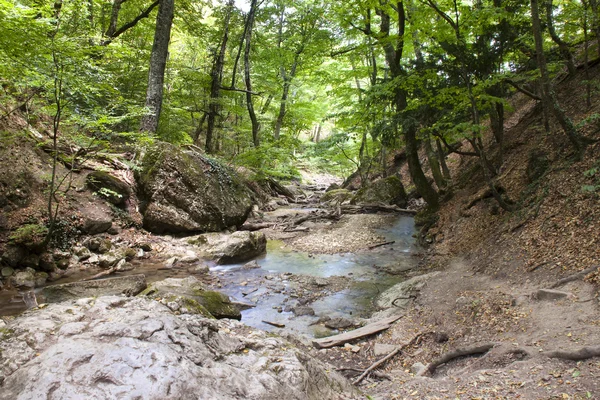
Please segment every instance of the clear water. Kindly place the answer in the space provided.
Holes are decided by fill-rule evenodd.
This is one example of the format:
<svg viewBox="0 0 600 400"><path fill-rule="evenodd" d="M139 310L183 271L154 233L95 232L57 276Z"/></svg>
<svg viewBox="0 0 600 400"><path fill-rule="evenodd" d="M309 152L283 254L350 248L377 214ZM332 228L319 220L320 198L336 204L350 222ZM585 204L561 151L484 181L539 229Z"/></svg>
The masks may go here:
<svg viewBox="0 0 600 400"><path fill-rule="evenodd" d="M261 269L243 270L241 264L223 266L211 265L211 271L219 276L223 288L218 288L236 301L255 305L242 312L242 321L248 325L268 331L283 331L263 322L263 320L285 324L285 331L310 337L318 337L330 335L335 332L314 323L322 316L352 318L368 318L375 310L374 301L378 294L404 279L400 273L416 267L418 260L415 256L418 249L412 236L415 231L413 219L406 216L390 217L389 223L377 231L388 241L396 241L392 244L355 253L335 254L313 254L296 251L287 247L281 241L268 241L267 253L256 259ZM294 280L278 279L281 274L305 275L320 278L342 275L352 279L348 288L334 293L330 286L318 287L324 296L308 305L315 310L315 315L295 317L292 312L281 311L302 301L302 292ZM185 277L191 275L185 268L162 269L162 263L151 263L139 261L134 270L124 274L145 274L149 283L171 277ZM18 292L0 292L0 315L13 315L25 310L25 306ZM90 275L90 271L81 271L54 283L65 283L84 279ZM396 274L389 274L390 269Z"/></svg>

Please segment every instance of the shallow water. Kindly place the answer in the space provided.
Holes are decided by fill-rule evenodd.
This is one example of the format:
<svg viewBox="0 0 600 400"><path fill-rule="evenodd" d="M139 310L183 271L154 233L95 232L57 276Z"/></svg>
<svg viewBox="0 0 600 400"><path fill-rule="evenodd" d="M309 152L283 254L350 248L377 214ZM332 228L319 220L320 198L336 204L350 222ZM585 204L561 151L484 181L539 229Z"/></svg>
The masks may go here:
<svg viewBox="0 0 600 400"><path fill-rule="evenodd" d="M256 305L242 312L242 321L248 325L270 331L282 331L277 328L263 322L264 320L285 324L284 330L309 337L318 337L330 335L335 332L315 323L321 316L353 318L368 318L375 310L374 301L378 294L403 279L401 273L415 267L419 259L414 256L418 249L412 236L415 231L413 219L407 216L391 217L387 226L383 226L377 231L388 241L396 241L392 244L355 253L337 254L313 254L292 250L280 241L269 241L266 254L256 259L261 268L248 270L241 269L243 264L220 266L209 264L213 273L217 274L222 286L219 290L229 295L236 301ZM350 287L334 293L329 285L317 289L324 296L308 305L315 310L315 315L295 317L291 311L283 311L298 303L306 293L294 279L286 279L284 274L304 275L323 278L335 276L345 276L351 278ZM185 277L190 275L186 268L163 269L162 264L141 260L134 262L136 268L119 276L144 273L149 283L172 277ZM19 293L0 291L0 315L14 315L26 309ZM73 282L89 277L92 273L88 270L83 270L51 284Z"/></svg>
<svg viewBox="0 0 600 400"><path fill-rule="evenodd" d="M285 324L285 330L314 337L329 335L335 332L318 325L312 325L321 316L353 318L368 318L375 309L374 301L378 294L404 279L398 274L415 267L419 261L413 256L417 251L415 240L412 236L415 231L413 218L404 216L390 219L390 224L377 231L388 241L396 241L391 245L355 253L337 254L313 254L292 250L279 241L269 241L267 253L256 260L262 269L246 271L241 269L241 264L222 266L216 266L213 270L222 272L221 280L226 283L221 290L238 301L248 302L247 298L254 299L257 306L242 312L242 321L248 325L271 331L282 330L263 322L263 320ZM295 303L293 282L282 281L283 293L275 293L266 286L247 296L243 295L255 288L241 287L239 282L254 282L270 273L288 273L318 277L347 276L353 278L348 288L336 293L328 294L308 306L315 310L315 316L294 317L292 312L280 312L277 308ZM393 275L383 271L382 267L394 270L397 274ZM323 291L330 291L326 285Z"/></svg>

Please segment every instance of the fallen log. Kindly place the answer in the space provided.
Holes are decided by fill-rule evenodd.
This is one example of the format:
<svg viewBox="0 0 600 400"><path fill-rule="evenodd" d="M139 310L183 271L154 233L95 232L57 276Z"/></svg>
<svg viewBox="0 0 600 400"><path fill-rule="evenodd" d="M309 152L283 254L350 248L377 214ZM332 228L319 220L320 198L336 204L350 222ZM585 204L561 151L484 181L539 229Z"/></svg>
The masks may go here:
<svg viewBox="0 0 600 400"><path fill-rule="evenodd" d="M418 212L414 210L405 209L394 205L374 204L362 204L354 205L348 204L344 204L340 207L342 213L357 213L361 212L366 213L378 212L379 211L383 212L404 213L414 215Z"/></svg>
<svg viewBox="0 0 600 400"><path fill-rule="evenodd" d="M312 342L313 346L319 349L339 346L352 341L358 339L386 330L392 326L392 324L404 316L405 315L399 315L386 318L376 322L367 325L358 329L333 336L314 340Z"/></svg>
<svg viewBox="0 0 600 400"><path fill-rule="evenodd" d="M262 320L262 322L275 327L280 328L285 328L285 324L283 324L275 322L264 320Z"/></svg>
<svg viewBox="0 0 600 400"><path fill-rule="evenodd" d="M485 353L492 349L495 345L494 343L486 343L486 344L463 348L460 348L445 354L430 363L420 372L419 372L418 376L423 376L429 374L433 374L438 367L456 358L466 356Z"/></svg>

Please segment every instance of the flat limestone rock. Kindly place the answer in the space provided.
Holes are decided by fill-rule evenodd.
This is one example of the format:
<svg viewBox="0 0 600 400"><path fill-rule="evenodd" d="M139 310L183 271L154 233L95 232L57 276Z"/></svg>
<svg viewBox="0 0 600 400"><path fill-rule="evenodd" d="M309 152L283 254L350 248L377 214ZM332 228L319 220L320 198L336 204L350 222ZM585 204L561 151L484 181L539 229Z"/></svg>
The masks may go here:
<svg viewBox="0 0 600 400"><path fill-rule="evenodd" d="M548 301L564 299L573 297L572 293L551 289L538 289L534 294L534 298L538 300L546 300Z"/></svg>
<svg viewBox="0 0 600 400"><path fill-rule="evenodd" d="M44 287L40 293L44 302L53 303L83 298L125 294L129 296L135 296L147 287L145 275L140 274L109 278L96 280L75 282Z"/></svg>
<svg viewBox="0 0 600 400"><path fill-rule="evenodd" d="M175 315L167 306L153 300L138 297L127 298L113 296L51 304L43 309L29 311L9 323L10 337L0 340L0 398L15 400L38 399L99 399L194 400L199 399L222 400L330 400L363 398L351 384L329 366L311 357L283 339L262 331L255 331L239 322L230 320L212 320L196 314Z"/></svg>

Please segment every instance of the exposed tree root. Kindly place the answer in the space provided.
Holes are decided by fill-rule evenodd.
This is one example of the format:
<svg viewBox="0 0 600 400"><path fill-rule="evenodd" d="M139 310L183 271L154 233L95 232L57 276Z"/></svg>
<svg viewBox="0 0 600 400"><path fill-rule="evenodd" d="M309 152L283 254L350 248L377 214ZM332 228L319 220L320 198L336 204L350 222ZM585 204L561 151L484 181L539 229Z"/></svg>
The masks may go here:
<svg viewBox="0 0 600 400"><path fill-rule="evenodd" d="M465 348L460 348L445 354L428 364L417 376L424 376L428 374L433 374L439 366L459 357L474 355L479 354L486 353L494 347L496 343L488 343L484 344Z"/></svg>
<svg viewBox="0 0 600 400"><path fill-rule="evenodd" d="M596 271L596 269L600 268L600 265L596 265L574 274L566 277L554 283L553 285L549 286L549 288L553 289L563 285L567 283L581 279L582 279L587 275L595 271Z"/></svg>
<svg viewBox="0 0 600 400"><path fill-rule="evenodd" d="M575 361L579 361L584 360L595 357L600 357L600 345L595 346L588 346L580 348L581 349L566 351L568 350L560 350L550 351L542 353L542 356L559 359Z"/></svg>
<svg viewBox="0 0 600 400"><path fill-rule="evenodd" d="M365 370L353 383L355 385L359 384L359 383L377 368L399 353L404 349L409 346L415 343L423 336L432 332L423 332L425 333L420 333L415 336L409 341L403 344L381 359L374 363Z"/></svg>

